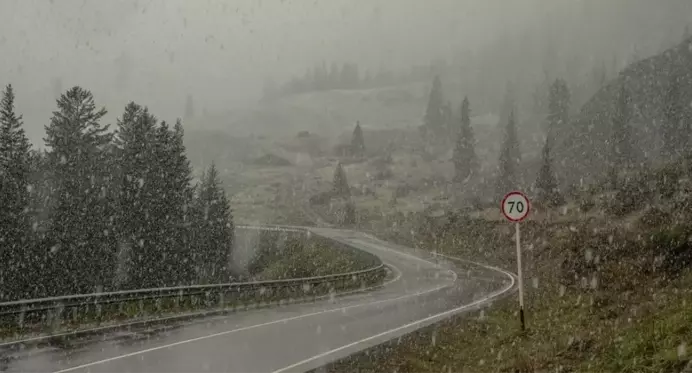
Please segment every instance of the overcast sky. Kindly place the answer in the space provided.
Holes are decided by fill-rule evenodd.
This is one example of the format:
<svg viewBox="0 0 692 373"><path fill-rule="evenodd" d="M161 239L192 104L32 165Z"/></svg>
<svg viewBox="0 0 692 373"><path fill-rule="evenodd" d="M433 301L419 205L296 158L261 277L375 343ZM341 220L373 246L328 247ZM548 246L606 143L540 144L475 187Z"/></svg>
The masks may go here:
<svg viewBox="0 0 692 373"><path fill-rule="evenodd" d="M151 107L154 112L167 119L181 115L186 94L192 94L199 112L202 107L212 111L233 105L240 99L257 97L266 76L272 76L281 81L290 74L299 73L317 61L352 61L373 69L381 67L406 68L415 63L427 63L433 55L445 54L460 44L459 37L467 34L469 47L491 38L500 18L522 20L518 10L527 8L512 6L513 0L482 1L456 0L153 0L0 0L0 84L14 83L18 96L18 106L24 113L33 140L40 136L53 106L53 94L59 77L62 91L77 83L93 91L98 103L108 106L110 120L121 111L126 101L135 100ZM523 5L535 0L522 0Z"/></svg>
<svg viewBox="0 0 692 373"><path fill-rule="evenodd" d="M256 98L262 88L264 77L271 76L281 82L291 74L299 74L317 61L358 62L362 69L407 68L414 64L429 62L432 57L447 56L460 48L472 49L502 34L533 23L555 9L578 8L583 0L0 0L0 84L14 83L18 98L18 107L25 117L30 135L35 142L40 139L54 105L56 86L63 90L80 84L94 93L98 104L108 106L110 122L119 115L127 101L134 100L149 107L160 117L171 120L182 115L186 94L192 94L197 111L218 112L237 105L240 100Z"/></svg>

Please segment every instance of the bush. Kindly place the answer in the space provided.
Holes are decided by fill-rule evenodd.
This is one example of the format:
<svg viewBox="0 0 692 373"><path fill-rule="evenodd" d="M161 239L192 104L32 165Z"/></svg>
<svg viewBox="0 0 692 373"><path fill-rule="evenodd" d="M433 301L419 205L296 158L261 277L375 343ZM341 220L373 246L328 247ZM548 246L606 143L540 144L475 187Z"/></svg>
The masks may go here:
<svg viewBox="0 0 692 373"><path fill-rule="evenodd" d="M595 205L595 201L594 201L593 197L590 196L580 197L578 207L580 212L586 213L593 209Z"/></svg>
<svg viewBox="0 0 692 373"><path fill-rule="evenodd" d="M613 198L608 202L607 209L608 213L615 216L623 216L638 210L652 202L654 193L649 187L647 181L640 178L626 179L623 184L617 190Z"/></svg>
<svg viewBox="0 0 692 373"><path fill-rule="evenodd" d="M655 264L657 269L659 269L668 276L676 276L684 269L692 266L692 244L690 241L690 228L683 226L676 226L672 228L663 228L651 235L651 237L647 247L652 254L656 257Z"/></svg>

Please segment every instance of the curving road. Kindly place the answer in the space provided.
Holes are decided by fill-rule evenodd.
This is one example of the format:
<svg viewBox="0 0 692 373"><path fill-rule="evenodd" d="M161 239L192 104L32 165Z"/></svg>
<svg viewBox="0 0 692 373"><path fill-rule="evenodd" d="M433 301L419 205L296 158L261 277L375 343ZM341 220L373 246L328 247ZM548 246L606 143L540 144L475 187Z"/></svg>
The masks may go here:
<svg viewBox="0 0 692 373"><path fill-rule="evenodd" d="M299 372L315 368L334 360L401 335L454 314L477 308L514 289L514 280L511 274L498 270L488 270L481 276L470 276L450 261L388 243L359 232L322 228L311 228L312 232L342 241L376 254L393 270L385 285L369 292L347 295L307 304L294 304L282 307L240 312L229 315L209 318L172 329L131 334L124 337L49 349L24 351L11 360L0 364L0 370L11 372L186 372Z"/></svg>

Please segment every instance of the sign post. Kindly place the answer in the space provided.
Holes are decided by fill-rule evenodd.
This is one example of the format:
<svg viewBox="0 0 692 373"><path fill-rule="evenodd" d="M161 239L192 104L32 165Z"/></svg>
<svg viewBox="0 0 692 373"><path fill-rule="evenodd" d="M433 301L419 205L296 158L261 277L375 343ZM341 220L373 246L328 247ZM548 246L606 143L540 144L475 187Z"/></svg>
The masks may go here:
<svg viewBox="0 0 692 373"><path fill-rule="evenodd" d="M520 223L529 215L530 205L528 198L521 192L517 191L513 191L504 196L501 205L501 210L505 218L511 222L515 223L515 236L517 260L517 272L519 292L519 303L520 307L519 314L520 316L521 330L525 331L524 302L523 285L522 262L520 235Z"/></svg>

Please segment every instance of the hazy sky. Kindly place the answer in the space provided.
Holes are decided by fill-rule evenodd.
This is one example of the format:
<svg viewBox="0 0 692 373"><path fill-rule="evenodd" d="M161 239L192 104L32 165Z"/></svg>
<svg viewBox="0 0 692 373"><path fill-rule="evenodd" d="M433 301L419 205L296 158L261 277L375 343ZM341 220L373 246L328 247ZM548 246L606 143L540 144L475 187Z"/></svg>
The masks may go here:
<svg viewBox="0 0 692 373"><path fill-rule="evenodd" d="M376 70L381 66L398 69L450 55L460 48L473 48L499 36L546 19L551 11L570 12L586 2L602 4L597 0L0 0L0 84L14 83L18 98L18 108L23 113L31 139L39 143L54 104L56 86L63 90L78 84L93 91L98 104L109 108L108 121L113 122L130 99L149 106L159 117L170 120L182 115L186 95L193 95L197 112L222 112L240 104L243 99L255 99L262 89L264 77L271 76L282 82L291 74L300 74L318 61L357 62L362 69ZM646 3L650 0L601 0L609 4L618 3L614 10L620 13L633 3ZM661 0L665 3L680 3L688 0Z"/></svg>
<svg viewBox="0 0 692 373"><path fill-rule="evenodd" d="M0 84L14 83L18 96L18 106L24 114L32 139L39 139L54 105L54 91L59 77L62 91L77 83L93 91L99 104L106 105L110 112L109 121L118 115L127 101L134 100L149 106L159 116L171 119L182 114L184 98L189 93L194 97L198 113L203 110L218 111L233 105L243 98L255 98L261 89L264 77L271 76L281 80L320 60L353 61L372 69L384 66L404 69L414 63L427 63L432 55L447 54L464 34L469 46L488 40L499 19L521 20L520 10L534 0L512 1L426 0L75 0L0 0Z"/></svg>

